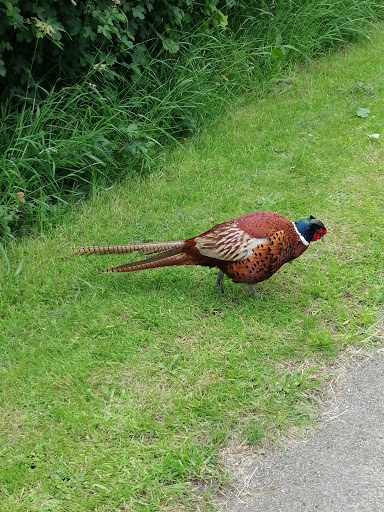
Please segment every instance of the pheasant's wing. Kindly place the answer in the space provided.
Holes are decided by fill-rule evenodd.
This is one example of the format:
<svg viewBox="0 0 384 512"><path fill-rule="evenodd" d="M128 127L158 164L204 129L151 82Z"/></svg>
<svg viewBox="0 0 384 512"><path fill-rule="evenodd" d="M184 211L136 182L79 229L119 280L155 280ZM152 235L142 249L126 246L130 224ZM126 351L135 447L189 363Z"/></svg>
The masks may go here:
<svg viewBox="0 0 384 512"><path fill-rule="evenodd" d="M291 253L289 240L284 231L285 230L281 230L268 237L266 241L258 245L252 249L252 254L244 258L235 261L227 267L226 272L234 281L241 282L254 282L261 281L269 277L273 274L285 263L291 259Z"/></svg>
<svg viewBox="0 0 384 512"><path fill-rule="evenodd" d="M238 227L235 221L230 223L226 223L216 226L210 230L195 238L196 249L203 255L215 259L227 261L234 261L241 260L252 255L255 247L268 241L267 236L260 238L253 238L246 232Z"/></svg>

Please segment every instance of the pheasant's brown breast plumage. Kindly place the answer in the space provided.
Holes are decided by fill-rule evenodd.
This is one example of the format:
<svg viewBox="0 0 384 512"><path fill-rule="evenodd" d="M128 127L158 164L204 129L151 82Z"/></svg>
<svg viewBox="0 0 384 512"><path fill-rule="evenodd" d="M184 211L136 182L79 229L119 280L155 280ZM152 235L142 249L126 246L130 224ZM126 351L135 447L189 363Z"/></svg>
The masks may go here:
<svg viewBox="0 0 384 512"><path fill-rule="evenodd" d="M267 239L267 242L259 245L252 250L252 255L242 260L239 260L230 264L226 267L225 272L234 282L256 283L266 279L272 275L285 263L290 260L291 255L291 251L286 239L284 231L279 231Z"/></svg>

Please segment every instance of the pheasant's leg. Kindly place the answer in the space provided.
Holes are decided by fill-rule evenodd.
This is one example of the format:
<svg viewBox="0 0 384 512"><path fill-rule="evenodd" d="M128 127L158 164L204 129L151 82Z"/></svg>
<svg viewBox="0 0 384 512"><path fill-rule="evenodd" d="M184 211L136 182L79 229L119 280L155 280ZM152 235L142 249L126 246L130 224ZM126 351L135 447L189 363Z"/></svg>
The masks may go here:
<svg viewBox="0 0 384 512"><path fill-rule="evenodd" d="M215 285L217 287L218 287L220 293L223 294L223 289L222 285L223 279L224 274L222 270L219 270L217 278Z"/></svg>
<svg viewBox="0 0 384 512"><path fill-rule="evenodd" d="M258 298L258 294L255 289L253 285L254 284L250 284L248 285L251 292L254 298Z"/></svg>

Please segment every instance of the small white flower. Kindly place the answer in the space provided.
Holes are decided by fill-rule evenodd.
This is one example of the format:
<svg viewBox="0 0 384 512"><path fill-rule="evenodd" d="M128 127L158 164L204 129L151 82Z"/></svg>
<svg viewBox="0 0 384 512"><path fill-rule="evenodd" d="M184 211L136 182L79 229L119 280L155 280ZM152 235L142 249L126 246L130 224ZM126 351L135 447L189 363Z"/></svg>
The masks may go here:
<svg viewBox="0 0 384 512"><path fill-rule="evenodd" d="M39 152L39 155L45 152L46 153L58 153L58 150L56 148L52 147L47 147L45 148Z"/></svg>
<svg viewBox="0 0 384 512"><path fill-rule="evenodd" d="M95 70L102 71L103 71L107 68L107 64L105 63L98 63L100 64L96 64L93 66Z"/></svg>

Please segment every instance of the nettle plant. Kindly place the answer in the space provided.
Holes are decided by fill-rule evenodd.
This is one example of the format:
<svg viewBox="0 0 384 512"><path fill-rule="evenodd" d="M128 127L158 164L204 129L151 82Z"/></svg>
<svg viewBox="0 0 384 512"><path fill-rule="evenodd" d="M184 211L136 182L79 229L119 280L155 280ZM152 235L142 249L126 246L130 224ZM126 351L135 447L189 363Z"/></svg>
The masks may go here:
<svg viewBox="0 0 384 512"><path fill-rule="evenodd" d="M58 77L76 77L92 65L104 70L106 66L115 67L121 65L133 73L139 73L141 65L149 48L160 47L171 53L177 53L180 48L180 38L182 33L198 25L204 30L209 31L220 25L226 26L229 10L239 3L235 0L208 0L201 2L194 0L131 0L73 0L62 2L55 0L0 0L0 87L13 86L21 87L30 81L32 76L35 80L53 83Z"/></svg>

